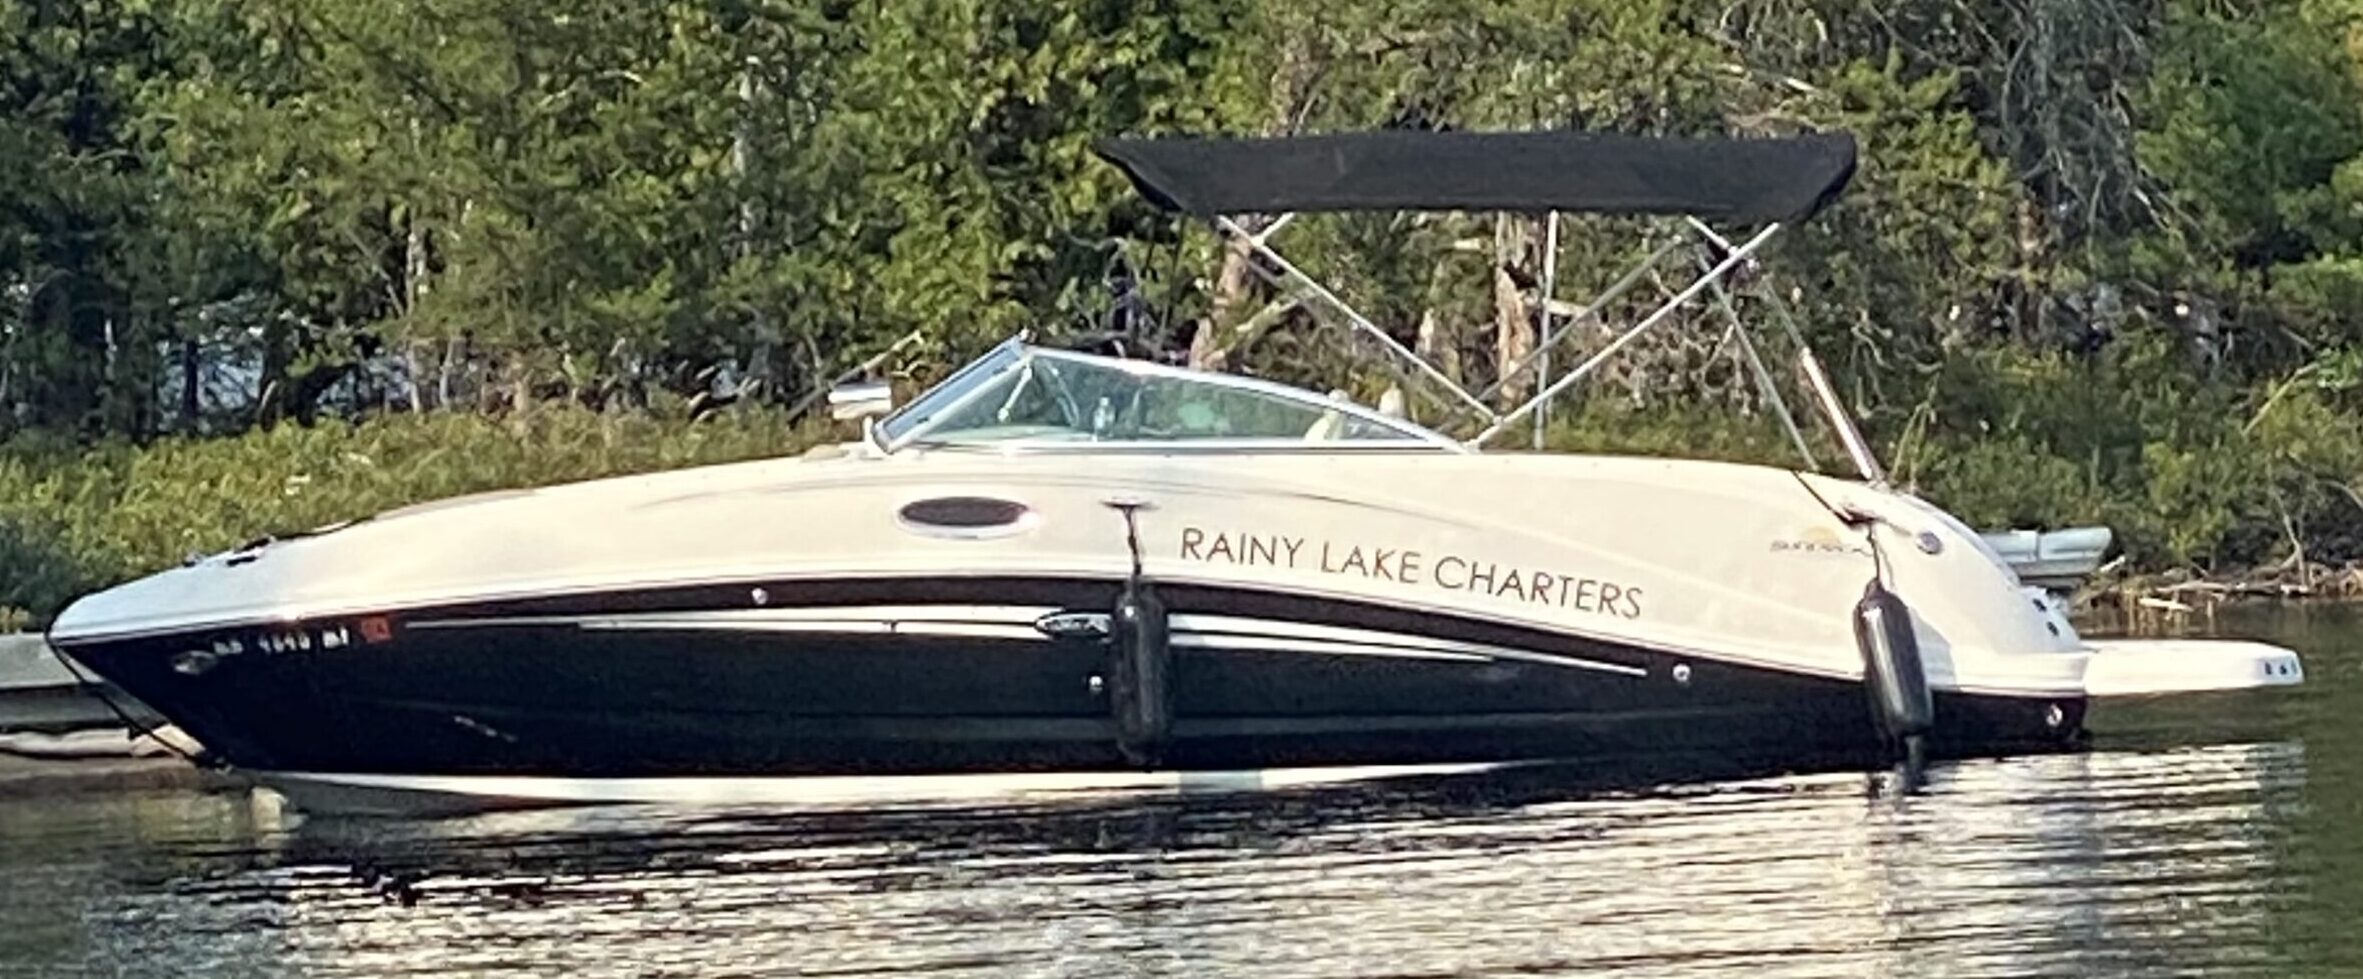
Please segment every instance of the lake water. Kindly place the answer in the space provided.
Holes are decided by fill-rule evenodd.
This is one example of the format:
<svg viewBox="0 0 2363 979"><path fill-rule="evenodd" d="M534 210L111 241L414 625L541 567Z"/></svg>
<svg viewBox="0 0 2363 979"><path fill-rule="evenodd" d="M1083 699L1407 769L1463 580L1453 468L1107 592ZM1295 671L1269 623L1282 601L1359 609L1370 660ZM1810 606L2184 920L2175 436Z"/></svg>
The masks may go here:
<svg viewBox="0 0 2363 979"><path fill-rule="evenodd" d="M1898 794L1887 772L1767 777L1614 792L1545 773L1239 796L875 813L574 810L411 822L293 818L244 793L156 792L0 802L0 975L401 976L485 975L1384 976L2363 975L2363 611L2317 608L2226 616L2218 629L2280 641L2308 655L2309 684L2298 691L2098 714L2090 752L1935 765L1918 793Z"/></svg>

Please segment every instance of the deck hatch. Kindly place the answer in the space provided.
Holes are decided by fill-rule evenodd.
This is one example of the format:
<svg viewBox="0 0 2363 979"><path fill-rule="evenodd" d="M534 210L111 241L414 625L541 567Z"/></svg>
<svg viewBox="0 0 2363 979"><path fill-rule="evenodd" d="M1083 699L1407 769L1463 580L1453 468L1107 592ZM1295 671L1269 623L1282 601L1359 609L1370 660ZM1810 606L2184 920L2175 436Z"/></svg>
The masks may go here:
<svg viewBox="0 0 2363 979"><path fill-rule="evenodd" d="M1010 535L1028 530L1039 521L1038 514L1023 503L985 496L949 496L918 500L903 505L897 512L898 519L907 529L931 536L971 539Z"/></svg>

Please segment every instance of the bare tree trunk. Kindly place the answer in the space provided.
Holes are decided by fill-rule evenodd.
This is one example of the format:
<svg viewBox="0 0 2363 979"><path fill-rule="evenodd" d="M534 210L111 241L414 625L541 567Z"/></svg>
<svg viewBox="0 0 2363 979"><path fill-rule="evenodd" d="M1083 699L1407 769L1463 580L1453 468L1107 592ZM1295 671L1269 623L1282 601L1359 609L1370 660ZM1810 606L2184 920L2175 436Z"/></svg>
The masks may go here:
<svg viewBox="0 0 2363 979"><path fill-rule="evenodd" d="M181 344L180 357L181 381L180 412L184 430L194 430L200 409L200 347L195 339L184 339Z"/></svg>
<svg viewBox="0 0 2363 979"><path fill-rule="evenodd" d="M521 417L532 403L531 381L524 355L520 353L513 353L510 358L508 373L512 390L512 408Z"/></svg>
<svg viewBox="0 0 2363 979"><path fill-rule="evenodd" d="M256 381L256 397L255 416L258 424L268 427L276 424L280 417L285 388L290 380L288 374L293 357L291 349L293 342L284 318L275 316L265 319L262 334L262 361Z"/></svg>
<svg viewBox="0 0 2363 979"><path fill-rule="evenodd" d="M1536 253L1534 228L1525 218L1507 214L1496 216L1495 259L1492 273L1495 316L1495 377L1500 378L1531 355L1537 341L1533 304L1528 303L1525 288L1536 280L1531 271ZM1502 391L1508 403L1524 402L1532 386L1533 371L1526 371L1504 384Z"/></svg>
<svg viewBox="0 0 2363 979"><path fill-rule="evenodd" d="M755 257L757 237L757 210L746 183L751 157L751 130L758 90L751 61L742 67L737 86L740 114L734 129L731 156L732 172L738 183L738 259L746 261ZM778 337L764 309L756 308L751 318L752 336L742 389L770 394L779 388L773 376Z"/></svg>
<svg viewBox="0 0 2363 979"><path fill-rule="evenodd" d="M1214 288L1207 320L1193 333L1188 363L1194 368L1216 370L1223 369L1229 346L1222 337L1239 319L1248 300L1251 283L1250 252L1243 242L1226 239L1223 260Z"/></svg>
<svg viewBox="0 0 2363 979"><path fill-rule="evenodd" d="M1435 366L1441 373L1459 383L1460 367L1454 327L1445 316L1432 306L1423 310L1418 324L1414 350L1423 359Z"/></svg>
<svg viewBox="0 0 2363 979"><path fill-rule="evenodd" d="M1193 333L1189 358L1190 365L1202 369L1221 369L1233 344L1224 336L1253 306L1255 278L1250 264L1251 254L1243 242L1227 241L1207 316ZM1320 70L1320 60L1308 35L1292 32L1288 37L1271 80L1270 122L1266 131L1276 134L1292 133L1299 125Z"/></svg>
<svg viewBox="0 0 2363 979"><path fill-rule="evenodd" d="M454 381L453 376L458 366L459 341L456 337L446 338L438 369L437 388L437 407L448 410L452 402Z"/></svg>
<svg viewBox="0 0 2363 979"><path fill-rule="evenodd" d="M2013 335L2023 342L2037 342L2046 330L2048 293L2043 284L2041 270L2047 266L2049 233L2037 211L2037 205L2029 200L2022 200L2016 210L2016 229L2015 240L2018 264L2015 274L2018 287Z"/></svg>
<svg viewBox="0 0 2363 979"><path fill-rule="evenodd" d="M1451 254L1439 257L1431 271L1427 292L1428 299L1419 318L1414 346L1415 353L1456 384L1464 383L1460 354L1461 328L1442 307L1449 290Z"/></svg>
<svg viewBox="0 0 2363 979"><path fill-rule="evenodd" d="M417 315L420 299L428 291L425 231L414 206L408 213L404 269L404 315L412 331L417 328ZM405 341L404 354L409 381L409 401L413 413L424 412L423 379L420 373L419 342L414 339Z"/></svg>
<svg viewBox="0 0 2363 979"><path fill-rule="evenodd" d="M534 407L534 388L525 371L525 356L520 352L510 352L489 366L482 390L476 399L496 415L505 407L514 416L522 416L529 407Z"/></svg>

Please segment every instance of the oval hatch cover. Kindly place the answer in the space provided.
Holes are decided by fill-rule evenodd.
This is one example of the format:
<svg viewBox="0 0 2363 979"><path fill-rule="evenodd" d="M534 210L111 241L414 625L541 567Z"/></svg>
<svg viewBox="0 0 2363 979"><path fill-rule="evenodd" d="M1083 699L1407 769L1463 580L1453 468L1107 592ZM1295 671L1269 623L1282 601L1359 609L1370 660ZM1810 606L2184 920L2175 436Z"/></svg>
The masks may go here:
<svg viewBox="0 0 2363 979"><path fill-rule="evenodd" d="M987 497L957 496L932 498L911 502L900 508L897 515L905 525L917 531L943 536L975 537L1020 532L1033 523L1033 511L1023 503Z"/></svg>

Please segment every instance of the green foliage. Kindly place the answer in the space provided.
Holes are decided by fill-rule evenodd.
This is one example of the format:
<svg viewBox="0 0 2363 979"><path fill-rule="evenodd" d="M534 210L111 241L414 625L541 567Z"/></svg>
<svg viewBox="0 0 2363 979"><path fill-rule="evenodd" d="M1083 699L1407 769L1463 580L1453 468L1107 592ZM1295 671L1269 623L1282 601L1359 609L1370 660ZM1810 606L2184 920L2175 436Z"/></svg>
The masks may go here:
<svg viewBox="0 0 2363 979"><path fill-rule="evenodd" d="M1546 430L1545 445L1548 451L1603 453L1669 457L1703 457L1792 468L1803 468L1797 451L1774 419L1764 416L1743 416L1701 405L1668 405L1636 406L1627 400L1585 401L1577 410L1554 417ZM1530 431L1522 437L1503 437L1501 448L1531 445Z"/></svg>
<svg viewBox="0 0 2363 979"><path fill-rule="evenodd" d="M1177 343L1218 312L1258 328L1222 350L1245 370L1371 397L1388 378L1336 375L1341 333L1225 265L1215 241L1145 207L1090 146L1115 134L1565 127L1652 133L1854 132L1864 154L1849 197L1766 256L1805 332L1898 476L1982 524L2108 521L2144 565L2363 555L2363 5L2356 0L2167 0L2151 5L2041 0L1440 0L1313 6L1222 0L922 0L522 5L476 0L254 0L234 5L52 0L0 8L0 567L25 606L231 539L430 495L754 453L764 417L909 334L921 336L883 368L909 386L1021 327L1059 331L1101 313L1107 262L1129 258ZM1506 346L1496 281L1532 297L1536 258L1510 225L1454 214L1301 219L1284 244L1398 338L1487 381ZM1549 436L1561 448L1700 452L1786 464L1794 453L1731 361L1709 350L1719 319L1679 315L1598 379L1615 396L1570 403ZM1562 299L1601 289L1648 248L1628 221L1568 221L1557 264ZM740 396L755 408L689 427L668 404ZM1671 287L1652 281L1604 312L1610 323L1659 302Z"/></svg>
<svg viewBox="0 0 2363 979"><path fill-rule="evenodd" d="M189 554L218 552L259 536L300 531L419 502L492 490L791 454L833 434L824 422L794 427L776 410L733 410L708 414L697 420L638 412L609 414L557 405L517 417L472 414L390 415L355 424L332 420L313 427L282 426L233 438L166 439L142 447L116 441L89 447L19 444L0 450L0 606L20 608L45 618L82 591L175 565Z"/></svg>
<svg viewBox="0 0 2363 979"><path fill-rule="evenodd" d="M2339 214L2343 191L2331 178L2363 149L2363 92L2357 89L2356 64L2345 46L2358 9L2346 2L2257 4L2255 9L2230 14L2202 4L2171 4L2162 57L2149 86L2145 107L2153 118L2142 139L2143 159L2178 189L2177 204L2192 215L2212 249L2287 259L2306 248L2308 238L2329 230L2324 221L2355 231L2354 219Z"/></svg>

